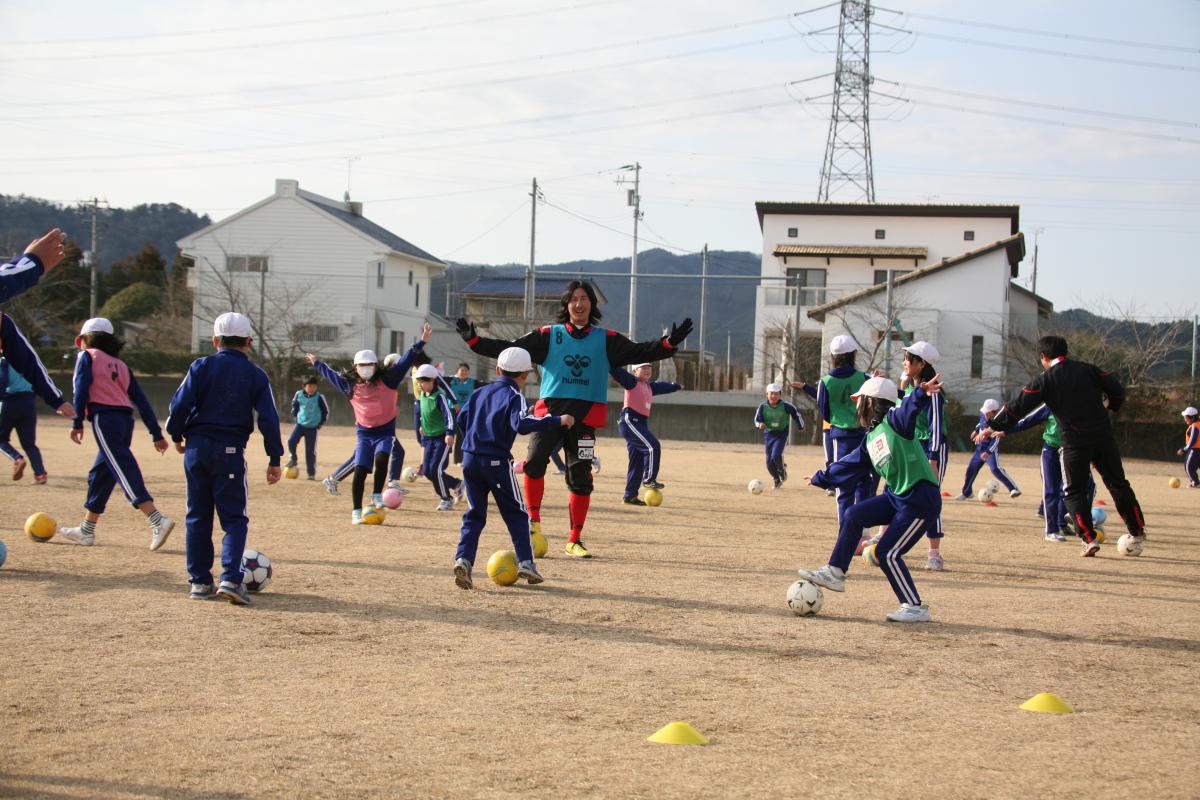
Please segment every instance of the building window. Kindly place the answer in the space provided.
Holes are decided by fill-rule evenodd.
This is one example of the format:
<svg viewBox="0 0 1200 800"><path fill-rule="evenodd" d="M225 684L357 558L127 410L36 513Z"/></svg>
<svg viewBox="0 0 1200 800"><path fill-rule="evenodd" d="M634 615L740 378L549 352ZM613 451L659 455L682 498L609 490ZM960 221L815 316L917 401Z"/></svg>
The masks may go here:
<svg viewBox="0 0 1200 800"><path fill-rule="evenodd" d="M983 336L973 336L971 346L971 370L970 374L972 379L981 379L983 376L983 366L984 340Z"/></svg>
<svg viewBox="0 0 1200 800"><path fill-rule="evenodd" d="M226 268L228 272L249 272L258 273L269 272L269 258L265 256L230 255L226 257Z"/></svg>
<svg viewBox="0 0 1200 800"><path fill-rule="evenodd" d="M874 285L885 284L887 280L887 270L874 270ZM902 275L906 275L913 270L892 270L893 276L893 282Z"/></svg>
<svg viewBox="0 0 1200 800"><path fill-rule="evenodd" d="M787 229L787 234L788 238L798 238L798 228L793 227Z"/></svg>
<svg viewBox="0 0 1200 800"><path fill-rule="evenodd" d="M420 284L418 281L415 285L415 307L418 311L421 307L420 299Z"/></svg>
<svg viewBox="0 0 1200 800"><path fill-rule="evenodd" d="M413 271L410 269L408 272L408 285L412 286L413 284Z"/></svg>
<svg viewBox="0 0 1200 800"><path fill-rule="evenodd" d="M874 238L878 240L882 240L886 238L886 229L875 229L874 234Z"/></svg>
<svg viewBox="0 0 1200 800"><path fill-rule="evenodd" d="M381 289L384 288L384 262L377 262L377 271L376 280L377 288Z"/></svg>
<svg viewBox="0 0 1200 800"><path fill-rule="evenodd" d="M404 348L404 343L405 335L403 331L391 331L389 343L389 353L401 353Z"/></svg>
<svg viewBox="0 0 1200 800"><path fill-rule="evenodd" d="M293 328L293 338L298 342L318 343L329 344L335 343L340 339L338 326L305 323L297 325Z"/></svg>
<svg viewBox="0 0 1200 800"><path fill-rule="evenodd" d="M797 303L797 290L800 294L799 303L803 307L823 305L826 301L826 269L787 269L787 281L786 304L794 307Z"/></svg>
<svg viewBox="0 0 1200 800"><path fill-rule="evenodd" d="M975 232L972 230L965 230L964 233L964 241L975 241Z"/></svg>

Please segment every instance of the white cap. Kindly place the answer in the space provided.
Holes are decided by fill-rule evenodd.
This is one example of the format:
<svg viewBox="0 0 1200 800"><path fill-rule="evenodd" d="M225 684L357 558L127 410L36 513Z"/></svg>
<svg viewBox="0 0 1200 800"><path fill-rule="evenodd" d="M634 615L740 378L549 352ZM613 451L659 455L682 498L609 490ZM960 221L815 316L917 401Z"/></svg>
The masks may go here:
<svg viewBox="0 0 1200 800"><path fill-rule="evenodd" d="M999 411L1001 407L999 401L990 398L985 400L980 409L980 413L995 412Z"/></svg>
<svg viewBox="0 0 1200 800"><path fill-rule="evenodd" d="M497 361L497 365L502 371L509 372L526 372L532 370L532 363L530 355L525 349L518 347L508 347L499 354Z"/></svg>
<svg viewBox="0 0 1200 800"><path fill-rule="evenodd" d="M872 397L896 402L899 394L896 384L892 380L882 377L871 377L861 385L857 392L851 395L852 400L862 396Z"/></svg>
<svg viewBox="0 0 1200 800"><path fill-rule="evenodd" d="M833 337L830 344L830 351L831 355L839 355L857 351L859 347L852 335L844 334Z"/></svg>
<svg viewBox="0 0 1200 800"><path fill-rule="evenodd" d="M107 318L91 318L84 323L80 331L80 335L95 333L101 333L114 334L114 329L112 324Z"/></svg>
<svg viewBox="0 0 1200 800"><path fill-rule="evenodd" d="M389 368L395 364L400 358L400 355L397 353L391 353L386 355L383 360L384 366Z"/></svg>
<svg viewBox="0 0 1200 800"><path fill-rule="evenodd" d="M247 338L252 336L252 326L249 318L242 314L235 312L226 312L217 317L213 324L213 330L214 336L225 336Z"/></svg>
<svg viewBox="0 0 1200 800"><path fill-rule="evenodd" d="M414 375L417 379L424 379L422 378L435 379L438 377L438 369L431 364L422 364L415 370Z"/></svg>
<svg viewBox="0 0 1200 800"><path fill-rule="evenodd" d="M782 386L778 383L771 383L766 386L766 393L775 392L782 393Z"/></svg>
<svg viewBox="0 0 1200 800"><path fill-rule="evenodd" d="M354 364L373 364L378 362L378 359L374 351L369 349L368 349L358 351L354 356L353 361Z"/></svg>
<svg viewBox="0 0 1200 800"><path fill-rule="evenodd" d="M631 371L639 369L643 367L650 367L652 363L648 362L642 362L644 363L633 364L629 366L629 370Z"/></svg>
<svg viewBox="0 0 1200 800"><path fill-rule="evenodd" d="M905 351L911 353L931 365L936 364L940 357L940 354L935 346L925 341L918 341L902 349Z"/></svg>
<svg viewBox="0 0 1200 800"><path fill-rule="evenodd" d="M1200 416L1200 412L1194 407L1190 406L1182 411L1182 416Z"/></svg>

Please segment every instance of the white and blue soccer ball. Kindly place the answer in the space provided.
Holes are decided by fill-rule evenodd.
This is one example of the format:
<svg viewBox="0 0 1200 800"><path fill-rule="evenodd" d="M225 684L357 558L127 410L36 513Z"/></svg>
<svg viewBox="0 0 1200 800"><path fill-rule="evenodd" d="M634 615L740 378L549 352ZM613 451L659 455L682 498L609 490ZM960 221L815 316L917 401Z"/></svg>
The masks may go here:
<svg viewBox="0 0 1200 800"><path fill-rule="evenodd" d="M269 584L273 575L273 568L270 560L264 553L251 549L245 549L242 559L243 584L249 592L260 592Z"/></svg>
<svg viewBox="0 0 1200 800"><path fill-rule="evenodd" d="M823 593L820 587L809 581L801 579L793 583L789 588L787 594L787 604L794 614L798 616L806 616L818 613L823 605Z"/></svg>

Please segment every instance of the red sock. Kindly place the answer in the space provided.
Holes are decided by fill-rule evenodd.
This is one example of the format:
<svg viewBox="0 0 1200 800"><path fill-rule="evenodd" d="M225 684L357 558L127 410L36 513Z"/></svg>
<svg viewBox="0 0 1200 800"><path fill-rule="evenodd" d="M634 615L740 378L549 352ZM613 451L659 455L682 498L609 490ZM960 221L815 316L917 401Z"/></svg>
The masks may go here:
<svg viewBox="0 0 1200 800"><path fill-rule="evenodd" d="M524 479L525 487L525 493L526 503L530 520L540 522L540 508L544 493L544 477L540 478L533 478L526 474Z"/></svg>
<svg viewBox="0 0 1200 800"><path fill-rule="evenodd" d="M569 542L576 542L580 540L582 530L585 523L590 501L590 495L580 495L572 493L569 497L569 513L571 526L569 537Z"/></svg>

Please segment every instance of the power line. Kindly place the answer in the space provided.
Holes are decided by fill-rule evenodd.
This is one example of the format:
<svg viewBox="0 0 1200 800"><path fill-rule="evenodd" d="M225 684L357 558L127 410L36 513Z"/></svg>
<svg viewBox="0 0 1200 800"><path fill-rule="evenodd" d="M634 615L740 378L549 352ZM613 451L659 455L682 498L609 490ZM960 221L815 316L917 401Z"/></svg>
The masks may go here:
<svg viewBox="0 0 1200 800"><path fill-rule="evenodd" d="M524 210L529 204L529 200L523 199L519 205L505 215L498 221L475 237L461 245L453 249L443 253L443 257L448 257L466 248L482 239L493 232L519 212Z"/></svg>

